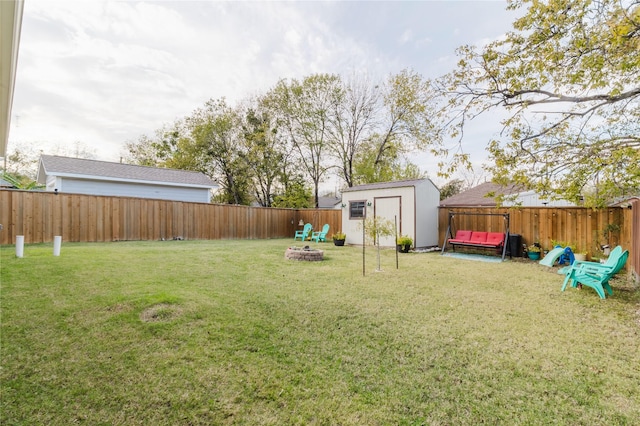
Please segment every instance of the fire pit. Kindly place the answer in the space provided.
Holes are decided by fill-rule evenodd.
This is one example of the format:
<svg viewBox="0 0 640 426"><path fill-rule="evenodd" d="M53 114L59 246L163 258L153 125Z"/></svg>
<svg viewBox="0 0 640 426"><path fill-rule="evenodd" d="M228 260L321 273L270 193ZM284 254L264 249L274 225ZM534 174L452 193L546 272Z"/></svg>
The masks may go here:
<svg viewBox="0 0 640 426"><path fill-rule="evenodd" d="M316 249L312 249L308 246L301 247L297 247L289 247L285 252L285 259L307 261L323 261L323 251Z"/></svg>

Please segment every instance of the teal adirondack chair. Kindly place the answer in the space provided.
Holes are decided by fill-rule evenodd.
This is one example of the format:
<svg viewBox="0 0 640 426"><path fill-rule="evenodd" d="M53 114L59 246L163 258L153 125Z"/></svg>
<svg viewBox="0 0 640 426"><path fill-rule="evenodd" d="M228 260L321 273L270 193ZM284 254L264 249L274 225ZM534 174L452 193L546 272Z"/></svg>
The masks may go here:
<svg viewBox="0 0 640 426"><path fill-rule="evenodd" d="M623 251L621 246L616 246L610 253L608 259L604 264L600 264L599 262L583 261L575 260L573 264L559 269L557 273L568 276L572 268L575 269L583 265L592 266L595 268L602 267L600 266L604 265L612 268L615 267L618 260Z"/></svg>
<svg viewBox="0 0 640 426"><path fill-rule="evenodd" d="M612 268L615 267L620 256L622 255L623 251L621 246L616 246L609 254L607 261L603 265L598 262L582 261L575 260L571 267L576 268L581 265L590 265L596 267L604 265Z"/></svg>
<svg viewBox="0 0 640 426"><path fill-rule="evenodd" d="M564 274L566 275L562 288L564 290L570 279L571 271L578 270L582 273L590 271L593 273L604 273L612 269L616 268L618 262L623 253L622 246L616 246L611 252L606 262L602 264L598 262L584 261L575 260L573 264L565 268ZM572 285L574 288L578 285Z"/></svg>
<svg viewBox="0 0 640 426"><path fill-rule="evenodd" d="M312 226L310 223L306 223L308 224L305 224L303 230L299 230L295 231L294 240L294 241L298 239L299 237L301 241L305 241L309 236L309 235L312 231Z"/></svg>
<svg viewBox="0 0 640 426"><path fill-rule="evenodd" d="M596 291L600 298L605 299L605 291L612 296L613 292L609 284L609 280L623 268L628 258L629 252L619 250L611 253L606 264L601 264L593 262L582 262L572 266L565 279L561 290L564 291L569 281L572 281L571 286L575 288L580 285L584 285L592 288Z"/></svg>
<svg viewBox="0 0 640 426"><path fill-rule="evenodd" d="M329 224L325 224L322 229L321 231L313 232L312 233L311 239L312 241L321 242L319 241L325 242L326 240L326 236L329 230Z"/></svg>

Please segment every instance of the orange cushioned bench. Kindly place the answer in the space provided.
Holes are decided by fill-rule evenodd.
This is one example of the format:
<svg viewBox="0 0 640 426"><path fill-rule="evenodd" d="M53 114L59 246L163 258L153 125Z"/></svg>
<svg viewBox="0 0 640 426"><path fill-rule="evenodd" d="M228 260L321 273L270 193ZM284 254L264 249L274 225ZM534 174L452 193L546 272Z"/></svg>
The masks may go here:
<svg viewBox="0 0 640 426"><path fill-rule="evenodd" d="M499 248L503 246L505 237L504 233L464 230L458 230L454 238L449 239L448 242L455 248L456 245L473 247L484 248Z"/></svg>

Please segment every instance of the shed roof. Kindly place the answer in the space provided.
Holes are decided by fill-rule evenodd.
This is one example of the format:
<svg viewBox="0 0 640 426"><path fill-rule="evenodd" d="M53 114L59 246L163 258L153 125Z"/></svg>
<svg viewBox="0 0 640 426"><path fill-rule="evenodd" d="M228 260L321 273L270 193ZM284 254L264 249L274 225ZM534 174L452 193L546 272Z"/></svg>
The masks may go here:
<svg viewBox="0 0 640 426"><path fill-rule="evenodd" d="M495 207L497 204L494 197L486 196L490 193L506 195L512 194L520 192L515 185L504 186L490 182L486 182L450 197L440 202L440 206L447 207L454 207L458 206L465 207Z"/></svg>
<svg viewBox="0 0 640 426"><path fill-rule="evenodd" d="M39 183L45 183L46 175L50 175L88 179L145 182L159 184L168 184L214 188L218 185L201 172L143 166L102 161L58 156L42 155L37 179Z"/></svg>
<svg viewBox="0 0 640 426"><path fill-rule="evenodd" d="M429 180L431 179L418 179L397 181L387 182L382 182L367 184L365 184L343 189L343 193L346 192L360 191L365 190L384 189L406 187L415 186L429 182L435 187L435 185Z"/></svg>

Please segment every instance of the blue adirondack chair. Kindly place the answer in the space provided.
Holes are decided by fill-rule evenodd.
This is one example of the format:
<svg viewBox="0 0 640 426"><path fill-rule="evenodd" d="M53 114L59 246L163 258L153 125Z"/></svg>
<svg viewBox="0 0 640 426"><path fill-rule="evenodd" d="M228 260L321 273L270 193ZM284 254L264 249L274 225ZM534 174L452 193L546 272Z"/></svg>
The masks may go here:
<svg viewBox="0 0 640 426"><path fill-rule="evenodd" d="M312 233L311 239L312 241L321 242L319 241L325 242L326 240L326 236L329 230L329 224L325 224L322 229L321 231L313 232Z"/></svg>
<svg viewBox="0 0 640 426"><path fill-rule="evenodd" d="M295 242L299 237L301 241L305 241L309 236L309 235L312 231L312 226L310 223L306 223L308 224L305 224L303 230L299 230L295 231L294 240Z"/></svg>
<svg viewBox="0 0 640 426"><path fill-rule="evenodd" d="M572 266L566 276L561 290L564 291L570 280L573 288L583 285L593 288L603 300L605 297L605 291L612 296L613 292L609 284L609 280L623 268L628 258L629 252L627 251L621 252L621 248L619 251L612 251L607 262L603 264L592 262L575 262L576 264Z"/></svg>

